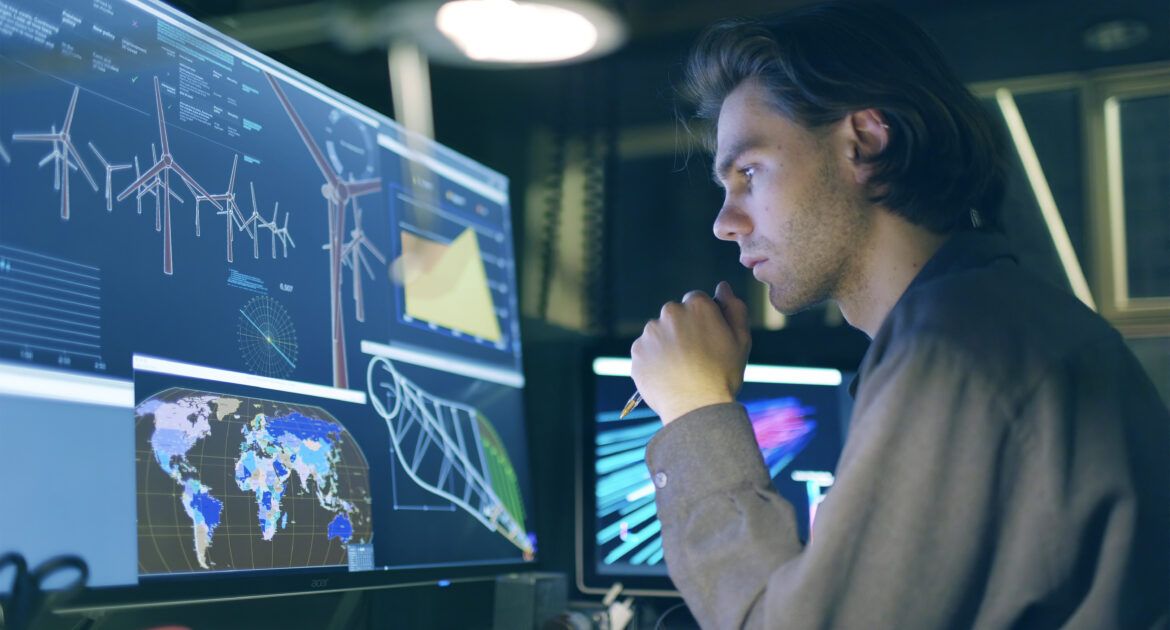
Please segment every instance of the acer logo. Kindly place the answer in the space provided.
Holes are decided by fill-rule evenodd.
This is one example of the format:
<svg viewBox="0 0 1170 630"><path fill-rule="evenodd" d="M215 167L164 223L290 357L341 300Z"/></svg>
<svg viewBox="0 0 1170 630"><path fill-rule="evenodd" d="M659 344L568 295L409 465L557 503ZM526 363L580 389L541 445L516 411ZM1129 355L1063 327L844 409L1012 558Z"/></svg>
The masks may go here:
<svg viewBox="0 0 1170 630"><path fill-rule="evenodd" d="M311 580L310 584L310 588L316 589L325 588L328 583L328 578L322 578Z"/></svg>

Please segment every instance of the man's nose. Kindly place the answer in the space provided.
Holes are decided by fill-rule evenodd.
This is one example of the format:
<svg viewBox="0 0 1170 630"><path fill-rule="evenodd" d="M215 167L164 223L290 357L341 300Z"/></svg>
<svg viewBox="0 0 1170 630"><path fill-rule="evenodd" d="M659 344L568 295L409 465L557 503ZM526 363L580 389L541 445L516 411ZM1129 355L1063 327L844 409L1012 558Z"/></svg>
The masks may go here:
<svg viewBox="0 0 1170 630"><path fill-rule="evenodd" d="M735 241L739 237L745 236L751 232L751 225L746 215L738 208L730 202L725 202L717 215L713 225L713 232L716 237L725 241Z"/></svg>

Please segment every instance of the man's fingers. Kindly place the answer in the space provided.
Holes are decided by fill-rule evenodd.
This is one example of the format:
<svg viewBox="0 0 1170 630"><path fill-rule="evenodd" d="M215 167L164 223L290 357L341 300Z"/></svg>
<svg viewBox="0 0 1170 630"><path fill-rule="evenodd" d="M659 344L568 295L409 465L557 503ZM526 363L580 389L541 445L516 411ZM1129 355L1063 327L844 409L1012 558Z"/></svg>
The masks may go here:
<svg viewBox="0 0 1170 630"><path fill-rule="evenodd" d="M741 343L746 343L750 338L750 328L746 304L734 294L729 284L725 281L721 281L717 286L715 292L715 298L722 310L725 318Z"/></svg>
<svg viewBox="0 0 1170 630"><path fill-rule="evenodd" d="M717 286L713 298L702 291L693 290L684 295L681 301L681 305L687 305L713 299L714 304L719 307L722 316L732 330L738 342L742 345L750 344L750 326L748 320L746 304L735 295L727 281L722 281ZM666 316L665 306L662 315Z"/></svg>

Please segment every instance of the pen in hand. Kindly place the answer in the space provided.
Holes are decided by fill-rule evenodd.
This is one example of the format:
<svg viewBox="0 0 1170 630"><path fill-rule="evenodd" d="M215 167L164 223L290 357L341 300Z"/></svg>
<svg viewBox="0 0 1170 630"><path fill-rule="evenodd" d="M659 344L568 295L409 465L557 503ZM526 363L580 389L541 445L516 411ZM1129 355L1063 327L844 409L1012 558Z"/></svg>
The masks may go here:
<svg viewBox="0 0 1170 630"><path fill-rule="evenodd" d="M642 397L639 391L635 390L633 394L623 408L619 416L619 420L624 418L642 402Z"/></svg>
<svg viewBox="0 0 1170 630"><path fill-rule="evenodd" d="M641 393L636 389L625 405L619 415L619 420L623 419L639 405L642 401ZM718 298L712 298L716 305L722 309L722 305Z"/></svg>

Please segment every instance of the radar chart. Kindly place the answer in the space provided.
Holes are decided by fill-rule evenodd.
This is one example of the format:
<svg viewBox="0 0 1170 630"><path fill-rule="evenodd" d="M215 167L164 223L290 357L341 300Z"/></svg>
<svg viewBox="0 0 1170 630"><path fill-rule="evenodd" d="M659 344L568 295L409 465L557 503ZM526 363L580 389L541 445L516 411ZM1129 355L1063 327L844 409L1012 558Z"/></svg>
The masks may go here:
<svg viewBox="0 0 1170 630"><path fill-rule="evenodd" d="M249 371L266 377L283 378L289 376L296 367L298 345L295 327L286 309L276 300L267 296L258 296L253 298L239 310L238 327L237 332L241 354Z"/></svg>

